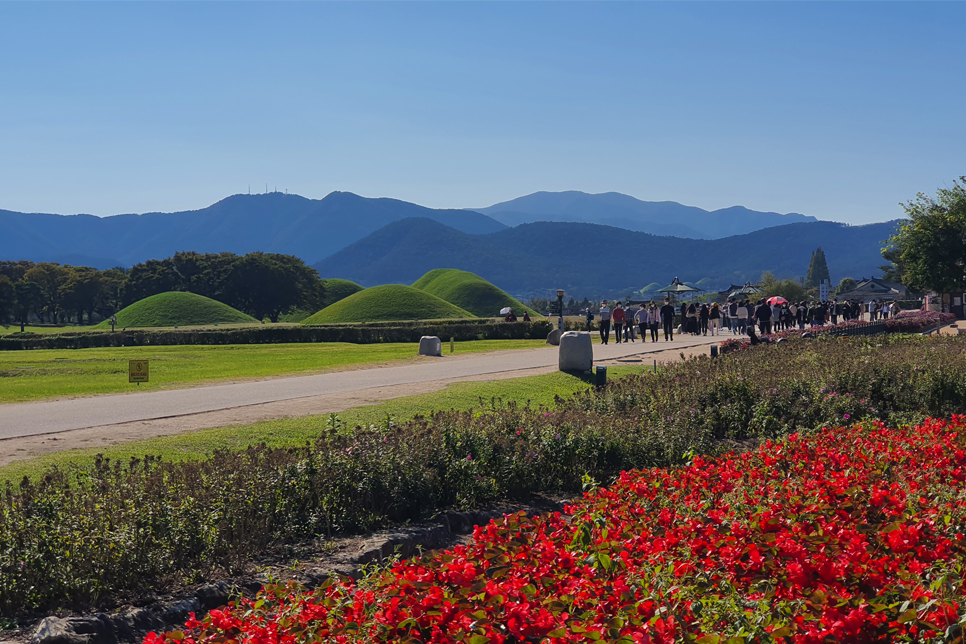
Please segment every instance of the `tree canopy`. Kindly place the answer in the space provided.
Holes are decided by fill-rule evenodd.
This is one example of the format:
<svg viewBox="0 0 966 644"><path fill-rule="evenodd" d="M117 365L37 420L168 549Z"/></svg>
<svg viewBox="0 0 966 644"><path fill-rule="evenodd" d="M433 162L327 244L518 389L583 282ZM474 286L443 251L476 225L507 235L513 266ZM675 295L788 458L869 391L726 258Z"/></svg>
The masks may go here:
<svg viewBox="0 0 966 644"><path fill-rule="evenodd" d="M915 199L902 205L909 218L899 224L897 232L887 240L888 245L883 250L883 256L892 262L893 274L912 290L931 290L941 294L966 289L966 177L960 177L951 188L940 188L932 198L920 192Z"/></svg>
<svg viewBox="0 0 966 644"><path fill-rule="evenodd" d="M830 274L826 258L823 250L820 246L812 254L806 277L805 288L813 288L818 287L824 281L830 281Z"/></svg>

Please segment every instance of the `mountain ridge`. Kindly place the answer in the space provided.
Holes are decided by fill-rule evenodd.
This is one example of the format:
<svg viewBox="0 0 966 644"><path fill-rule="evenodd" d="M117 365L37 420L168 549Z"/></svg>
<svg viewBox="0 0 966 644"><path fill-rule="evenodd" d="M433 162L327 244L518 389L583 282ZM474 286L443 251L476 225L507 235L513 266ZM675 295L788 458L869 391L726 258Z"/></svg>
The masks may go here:
<svg viewBox="0 0 966 644"><path fill-rule="evenodd" d="M494 232L506 226L483 214L459 209L432 209L391 198L366 198L347 192L334 192L319 200L281 193L268 193L257 195L232 195L202 209L169 213L122 214L102 217L87 214L61 215L0 210L0 259L29 259L35 261L54 261L69 256L95 260L87 263L99 269L118 265L128 266L150 259L159 259L180 251L249 253L256 250L297 255L310 263L324 258L393 221L416 216L428 217L464 232L475 233Z"/></svg>
<svg viewBox="0 0 966 644"><path fill-rule="evenodd" d="M797 213L780 213L755 211L739 205L710 211L672 201L644 201L622 193L612 192L592 194L579 191L548 192L540 191L487 207L471 209L485 214L510 227L542 221L603 224L639 232L697 239L715 239L791 223L816 222L817 218Z"/></svg>
<svg viewBox="0 0 966 644"><path fill-rule="evenodd" d="M891 233L898 220L858 226L829 222L804 222L769 228L719 240L700 240L659 236L596 224L560 222L530 223L484 235L469 235L424 218L395 222L314 265L322 275L353 280L363 285L392 282L408 283L432 268L443 266L471 272L520 298L560 288L577 295L636 291L649 282L668 283L677 275L683 280L696 280L709 275L736 283L758 280L763 271L770 270L780 279L805 275L812 250L820 246L824 249L834 281L875 273L882 262L879 243Z"/></svg>

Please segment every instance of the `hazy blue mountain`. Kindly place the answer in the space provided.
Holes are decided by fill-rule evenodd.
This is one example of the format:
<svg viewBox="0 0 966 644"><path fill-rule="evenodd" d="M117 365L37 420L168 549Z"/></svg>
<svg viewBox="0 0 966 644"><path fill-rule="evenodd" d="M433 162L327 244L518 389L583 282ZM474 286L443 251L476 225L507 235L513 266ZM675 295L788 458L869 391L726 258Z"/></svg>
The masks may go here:
<svg viewBox="0 0 966 644"><path fill-rule="evenodd" d="M319 201L281 193L231 196L201 210L171 213L132 214L111 216L27 214L0 210L0 259L23 259L88 265L103 269L120 264L126 266L149 259L167 257L178 251L247 253L254 251L274 252L297 255L310 263L326 257L395 221L415 217L425 217L465 233L489 233L504 229L504 225L482 214L464 210L437 210L402 201L384 198L372 199L345 192L334 192Z"/></svg>
<svg viewBox="0 0 966 644"><path fill-rule="evenodd" d="M739 206L710 211L670 201L658 202L647 202L619 193L590 194L577 191L560 192L539 192L488 207L475 209L511 227L526 223L542 221L593 223L654 234L699 239L717 239L790 223L815 222L816 218L795 213L785 214L755 211Z"/></svg>
<svg viewBox="0 0 966 644"><path fill-rule="evenodd" d="M526 296L562 287L577 296L612 293L628 294L654 281L666 286L677 275L683 282L707 277L737 283L757 281L766 269L780 278L805 276L812 251L821 246L825 252L834 282L848 275L857 278L878 273L877 267L884 263L880 253L880 242L893 232L896 222L854 226L830 222L794 223L718 240L663 237L595 224L547 222L527 224L484 235L470 235L424 218L397 221L315 265L322 276L349 279L365 286L387 283L410 283L432 268L457 268L475 273L515 295Z"/></svg>

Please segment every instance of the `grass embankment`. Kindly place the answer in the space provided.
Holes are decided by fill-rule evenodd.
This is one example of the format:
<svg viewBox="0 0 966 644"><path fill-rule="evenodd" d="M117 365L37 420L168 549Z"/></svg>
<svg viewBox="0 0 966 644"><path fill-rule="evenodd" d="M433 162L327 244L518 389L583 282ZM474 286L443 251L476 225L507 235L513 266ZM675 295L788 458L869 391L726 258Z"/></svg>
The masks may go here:
<svg viewBox="0 0 966 644"><path fill-rule="evenodd" d="M316 373L353 366L417 360L417 346L411 343L391 343L363 345L343 343L294 344L213 346L209 345L120 347L70 350L43 350L0 352L0 404L62 397L131 391L133 385L128 383L128 360L150 360L150 382L139 385L139 390L175 388L222 380L241 380L284 375ZM497 350L533 348L546 346L543 340L482 340L456 343L456 353L461 354Z"/></svg>
<svg viewBox="0 0 966 644"><path fill-rule="evenodd" d="M203 460L175 463L147 459L118 463L98 462L82 476L54 470L8 499L0 520L0 543L12 545L0 551L0 610L9 613L39 607L84 606L110 594L144 588L163 580L202 579L207 572L244 567L255 554L286 540L360 531L424 517L446 507L469 507L540 492L577 492L588 477L605 483L627 468L682 465L695 453L717 453L737 440L779 439L792 432L866 419L902 424L929 415L945 418L966 408L966 337L879 336L872 338L795 339L776 346L759 345L726 357L691 359L658 372L617 380L601 391L588 390L547 409L511 405L473 414L458 411L440 412L429 418L364 428L319 426L320 439L297 448L221 451Z"/></svg>
<svg viewBox="0 0 966 644"><path fill-rule="evenodd" d="M418 416L429 416L437 410L472 410L476 414L484 413L496 404L511 403L552 406L556 398L569 396L592 387L590 378L558 372L549 374L495 381L453 383L441 391L397 398L376 405L357 407L334 414L267 421L246 425L236 425L200 430L185 434L136 441L105 448L67 450L9 464L0 468L0 479L18 482L26 476L36 480L51 467L84 469L91 466L98 454L115 461L123 461L153 455L170 462L202 459L217 450L243 450L253 445L263 444L272 448L300 447L319 438L322 428L335 423L343 427L351 427L407 422ZM618 377L650 369L642 366L609 367L610 377Z"/></svg>
<svg viewBox="0 0 966 644"><path fill-rule="evenodd" d="M500 317L501 308L511 307L516 315L521 318L526 310L532 317L540 315L488 281L472 273L456 269L436 269L427 273L413 284L413 287L440 298L479 317Z"/></svg>
<svg viewBox="0 0 966 644"><path fill-rule="evenodd" d="M151 296L138 301L116 313L118 328L141 328L240 323L258 323L254 318L223 303L193 293L172 291ZM98 324L96 328L110 328L109 321L105 320Z"/></svg>
<svg viewBox="0 0 966 644"><path fill-rule="evenodd" d="M402 285L383 285L366 289L349 296L325 308L304 320L302 324L326 324L377 321L454 319L459 318L472 318L476 316L446 301L415 288Z"/></svg>

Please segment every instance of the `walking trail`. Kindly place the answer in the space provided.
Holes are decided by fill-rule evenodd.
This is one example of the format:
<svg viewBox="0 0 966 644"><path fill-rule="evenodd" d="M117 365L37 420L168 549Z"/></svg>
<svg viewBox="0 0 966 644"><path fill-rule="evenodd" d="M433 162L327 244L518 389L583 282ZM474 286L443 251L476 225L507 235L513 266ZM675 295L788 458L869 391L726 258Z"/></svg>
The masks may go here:
<svg viewBox="0 0 966 644"><path fill-rule="evenodd" d="M399 397L437 391L454 382L497 380L549 373L557 370L557 347L502 351L427 359L416 364L345 371L140 393L116 394L49 401L0 405L0 464L66 449L103 446L214 427L248 424L266 420L332 413ZM668 363L680 360L681 355L708 355L710 346L732 335L713 337L676 336L675 341L594 344L595 365Z"/></svg>

